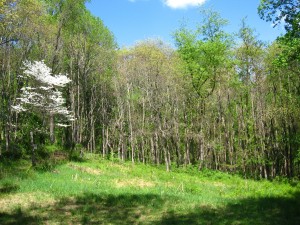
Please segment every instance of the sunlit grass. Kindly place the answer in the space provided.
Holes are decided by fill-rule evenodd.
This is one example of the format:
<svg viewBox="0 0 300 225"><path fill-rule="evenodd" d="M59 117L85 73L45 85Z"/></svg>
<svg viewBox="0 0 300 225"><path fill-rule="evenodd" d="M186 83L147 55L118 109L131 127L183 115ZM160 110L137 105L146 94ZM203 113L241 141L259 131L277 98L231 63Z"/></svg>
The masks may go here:
<svg viewBox="0 0 300 225"><path fill-rule="evenodd" d="M47 171L39 170L33 170L28 162L23 161L13 165L1 165L0 200L0 224L24 222L28 224L41 223L69 223L135 224L283 224L300 224L299 182L294 181L292 186L289 182L245 180L238 176L219 172L205 170L200 172L195 168L174 168L172 172L166 172L163 167L159 167L148 165L108 161L90 156L89 160L82 162L70 162L56 166Z"/></svg>

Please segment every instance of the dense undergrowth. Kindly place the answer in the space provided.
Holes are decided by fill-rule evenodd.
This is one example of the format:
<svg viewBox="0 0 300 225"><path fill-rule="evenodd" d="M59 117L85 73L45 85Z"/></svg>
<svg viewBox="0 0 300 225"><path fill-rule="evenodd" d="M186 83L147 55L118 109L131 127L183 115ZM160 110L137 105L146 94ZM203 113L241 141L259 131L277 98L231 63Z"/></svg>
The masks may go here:
<svg viewBox="0 0 300 225"><path fill-rule="evenodd" d="M279 179L271 181L260 180L262 181L246 180L238 176L209 170L199 171L195 168L191 167L174 168L172 172L166 172L164 167L139 164L124 163L99 159L93 155L87 155L85 160L81 162L67 162L41 166L37 169L32 169L29 162L25 160L16 162L0 162L0 224L155 224L300 224L300 185L298 181Z"/></svg>

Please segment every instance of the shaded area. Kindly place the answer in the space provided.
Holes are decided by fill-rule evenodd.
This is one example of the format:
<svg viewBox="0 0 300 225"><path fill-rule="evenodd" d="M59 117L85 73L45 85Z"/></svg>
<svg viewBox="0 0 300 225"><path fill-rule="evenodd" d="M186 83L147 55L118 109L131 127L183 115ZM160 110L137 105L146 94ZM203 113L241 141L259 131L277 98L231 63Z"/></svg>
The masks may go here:
<svg viewBox="0 0 300 225"><path fill-rule="evenodd" d="M144 221L145 218L161 209L165 203L159 196L150 194L142 195L133 195L131 194L114 196L116 195L99 195L87 193L84 195L72 198L64 198L53 205L43 206L33 206L26 210L18 209L11 213L0 213L0 224L49 224L53 223L66 224L66 223L73 224L144 224L151 221Z"/></svg>
<svg viewBox="0 0 300 225"><path fill-rule="evenodd" d="M0 197L1 195L2 194L6 194L15 192L20 189L19 185L13 183L7 182L6 182L1 185L0 183Z"/></svg>
<svg viewBox="0 0 300 225"><path fill-rule="evenodd" d="M170 224L174 225L185 224L243 224L270 225L283 224L296 225L300 224L300 193L295 194L292 198L271 198L245 199L240 201L236 204L229 204L224 207L214 208L205 206L197 207L193 210L181 211L180 212L172 210L172 197L148 194L104 195L99 195L87 193L80 196L69 198L65 198L52 205L42 206L33 205L27 210L17 209L11 213L0 213L0 224L52 224L50 223L71 224L152 224L156 225L163 224Z"/></svg>
<svg viewBox="0 0 300 225"><path fill-rule="evenodd" d="M201 207L193 210L193 211L186 214L177 214L173 211L170 211L163 216L162 220L155 224L170 224L174 225L187 224L202 224L225 225L238 224L272 225L280 225L284 224L295 225L300 225L300 193L296 193L292 198L251 198L242 200L235 204L229 204L222 208L217 208Z"/></svg>
<svg viewBox="0 0 300 225"><path fill-rule="evenodd" d="M10 178L17 178L24 179L28 178L31 174L30 168L30 164L25 160L14 161L12 160L6 160L0 159L0 181L1 179Z"/></svg>
<svg viewBox="0 0 300 225"><path fill-rule="evenodd" d="M21 208L17 208L13 213L0 213L0 224L12 225L23 224L27 225L32 224L39 224L40 219L37 217L29 215L29 214L22 211Z"/></svg>

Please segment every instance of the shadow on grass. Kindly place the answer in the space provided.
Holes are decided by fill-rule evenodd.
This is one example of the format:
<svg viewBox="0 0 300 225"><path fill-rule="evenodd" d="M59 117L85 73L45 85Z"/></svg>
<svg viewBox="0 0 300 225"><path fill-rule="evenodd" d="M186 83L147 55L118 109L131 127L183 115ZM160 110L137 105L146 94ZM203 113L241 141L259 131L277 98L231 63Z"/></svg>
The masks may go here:
<svg viewBox="0 0 300 225"><path fill-rule="evenodd" d="M5 183L4 182L1 186L0 184L0 197L1 195L2 194L6 194L15 192L20 189L19 185L8 182Z"/></svg>
<svg viewBox="0 0 300 225"><path fill-rule="evenodd" d="M99 195L87 193L81 196L70 198L64 198L52 205L42 206L31 206L29 209L25 210L18 209L11 213L0 213L0 224L54 224L52 223L59 224L144 224L148 222L143 219L156 212L163 207L164 201L159 196L150 194L140 195L133 195L131 194L114 196L116 195Z"/></svg>
<svg viewBox="0 0 300 225"><path fill-rule="evenodd" d="M38 221L40 221L38 217L32 216L22 211L21 208L16 208L13 213L0 213L0 224L14 225L21 224L38 224Z"/></svg>
<svg viewBox="0 0 300 225"><path fill-rule="evenodd" d="M158 195L149 194L108 195L99 195L87 193L77 197L62 199L56 203L45 206L36 206L32 205L29 209L25 210L18 209L11 213L0 213L0 224L51 224L55 223L62 224L152 224L156 225L163 224L169 224L173 225L184 224L214 224L218 225L225 224L255 224L274 225L278 224L300 225L300 193L296 194L293 198L273 198L245 199L236 204L229 204L224 207L215 208L199 206L192 210L180 211L172 211L172 197L167 197L162 198Z"/></svg>
<svg viewBox="0 0 300 225"><path fill-rule="evenodd" d="M285 224L290 225L300 225L300 193L296 193L292 198L256 198L258 199L251 198L242 200L235 204L229 204L222 208L218 208L200 207L186 214L178 214L174 211L170 211L163 216L162 220L154 224L170 224L174 225L187 224L207 224L218 225L245 224L253 225L251 224L260 225L281 225Z"/></svg>

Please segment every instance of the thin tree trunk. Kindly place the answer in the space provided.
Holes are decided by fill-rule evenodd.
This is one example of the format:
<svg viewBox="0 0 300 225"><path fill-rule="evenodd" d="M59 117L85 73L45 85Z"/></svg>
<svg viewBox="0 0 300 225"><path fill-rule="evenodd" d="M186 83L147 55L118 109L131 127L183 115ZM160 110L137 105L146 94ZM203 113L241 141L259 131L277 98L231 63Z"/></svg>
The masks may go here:
<svg viewBox="0 0 300 225"><path fill-rule="evenodd" d="M34 143L34 138L32 130L30 133L31 146L32 146L31 156L32 166L35 167L36 165L35 153L36 145Z"/></svg>
<svg viewBox="0 0 300 225"><path fill-rule="evenodd" d="M52 145L55 141L54 128L54 116L51 112L50 114L49 120L50 130L50 141Z"/></svg>

